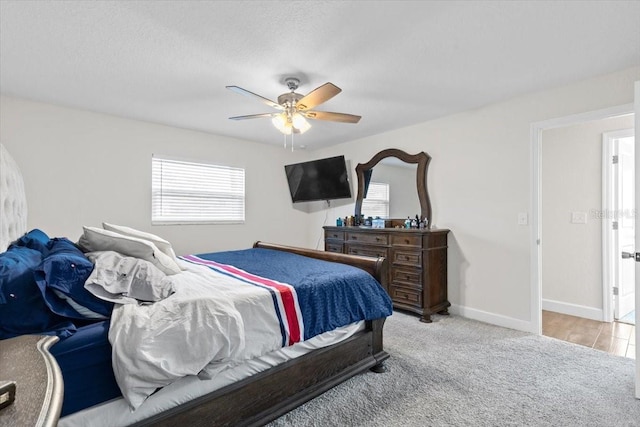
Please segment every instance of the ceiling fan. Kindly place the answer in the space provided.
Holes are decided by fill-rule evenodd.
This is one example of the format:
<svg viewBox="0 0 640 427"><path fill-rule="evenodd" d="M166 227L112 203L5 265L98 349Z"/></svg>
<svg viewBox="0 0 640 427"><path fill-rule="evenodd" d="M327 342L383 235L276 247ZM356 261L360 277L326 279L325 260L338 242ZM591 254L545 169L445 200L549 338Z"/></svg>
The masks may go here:
<svg viewBox="0 0 640 427"><path fill-rule="evenodd" d="M243 95L256 98L280 112L276 112L230 117L231 120L241 120L257 118L272 118L273 125L284 134L289 135L293 133L305 133L311 126L306 119L333 121L345 123L358 123L361 116L350 114L311 110L315 107L327 101L340 93L341 89L329 82L322 85L304 96L295 92L300 83L299 79L292 77L287 77L285 82L290 91L279 96L276 102L237 86L225 86L230 90Z"/></svg>

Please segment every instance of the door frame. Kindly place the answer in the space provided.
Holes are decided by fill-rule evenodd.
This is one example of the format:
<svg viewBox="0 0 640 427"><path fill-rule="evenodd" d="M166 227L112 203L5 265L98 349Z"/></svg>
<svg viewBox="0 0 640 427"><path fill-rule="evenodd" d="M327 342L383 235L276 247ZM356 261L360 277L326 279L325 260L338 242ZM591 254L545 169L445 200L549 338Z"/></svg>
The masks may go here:
<svg viewBox="0 0 640 427"><path fill-rule="evenodd" d="M530 128L531 167L530 184L530 210L532 214L530 241L530 263L531 267L530 288L531 296L530 319L531 332L542 335L541 300L541 251L542 247L541 234L541 156L542 131L546 130L578 124L591 121L622 116L634 113L634 103L629 103L604 109L561 117L533 123Z"/></svg>
<svg viewBox="0 0 640 427"><path fill-rule="evenodd" d="M635 132L636 138L635 161L636 169L640 169L637 165L640 165L640 150L637 149L638 134L640 130L640 80L634 82L634 92ZM636 344L635 383L635 397L640 400L640 346ZM640 263L635 263L636 267L636 287L635 292L636 304L636 308L640 308ZM635 333L636 343L640 342L640 310L636 309L635 314L635 324L636 322ZM640 191L640 173L635 173L636 204L640 201L637 193ZM636 232L636 249L640 248L640 233ZM636 230L640 229L640 219L636 215Z"/></svg>
<svg viewBox="0 0 640 427"><path fill-rule="evenodd" d="M602 219L604 220L602 230L602 241L603 245L602 262L603 268L602 272L603 276L603 295L602 320L606 322L612 322L614 319L614 307L613 288L615 284L617 271L616 262L619 264L621 260L618 254L615 236L613 232L613 223L615 215L610 214L613 212L618 213L613 192L617 190L614 186L614 181L613 177L614 171L612 159L615 151L610 140L634 135L634 129L622 129L612 131L604 132L602 137Z"/></svg>

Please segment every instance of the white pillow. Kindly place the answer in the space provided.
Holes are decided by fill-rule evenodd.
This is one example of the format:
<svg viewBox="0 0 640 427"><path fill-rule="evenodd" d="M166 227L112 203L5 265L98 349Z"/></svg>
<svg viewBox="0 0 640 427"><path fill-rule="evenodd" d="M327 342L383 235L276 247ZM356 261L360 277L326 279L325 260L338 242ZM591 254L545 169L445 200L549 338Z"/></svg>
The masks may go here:
<svg viewBox="0 0 640 427"><path fill-rule="evenodd" d="M164 273L168 275L180 273L181 269L173 259L158 249L156 245L150 241L139 238L124 235L111 231L105 230L95 227L91 227L83 226L84 231L78 242L80 246L89 252L104 251L115 251L127 256L139 258L150 262Z"/></svg>
<svg viewBox="0 0 640 427"><path fill-rule="evenodd" d="M156 235L131 228L131 227L116 225L103 222L103 228L106 230L118 233L123 235L146 240L151 242L162 252L173 259L177 264L177 258L170 242Z"/></svg>
<svg viewBox="0 0 640 427"><path fill-rule="evenodd" d="M95 296L106 301L123 304L145 302L149 303L162 300L174 293L172 279L151 263L142 259L124 256L119 253L111 251L104 252L91 252L84 255L96 265L86 281L84 287Z"/></svg>

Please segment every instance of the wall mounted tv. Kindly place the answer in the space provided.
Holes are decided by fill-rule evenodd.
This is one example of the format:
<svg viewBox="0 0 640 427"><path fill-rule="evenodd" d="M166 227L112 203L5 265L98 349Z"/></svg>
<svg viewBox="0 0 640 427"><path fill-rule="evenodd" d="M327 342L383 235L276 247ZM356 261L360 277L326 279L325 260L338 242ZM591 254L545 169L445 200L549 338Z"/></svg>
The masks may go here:
<svg viewBox="0 0 640 427"><path fill-rule="evenodd" d="M344 156L333 157L300 163L295 164L285 165L285 170L292 200L293 203L347 198L351 198L351 187L348 179L348 175Z"/></svg>

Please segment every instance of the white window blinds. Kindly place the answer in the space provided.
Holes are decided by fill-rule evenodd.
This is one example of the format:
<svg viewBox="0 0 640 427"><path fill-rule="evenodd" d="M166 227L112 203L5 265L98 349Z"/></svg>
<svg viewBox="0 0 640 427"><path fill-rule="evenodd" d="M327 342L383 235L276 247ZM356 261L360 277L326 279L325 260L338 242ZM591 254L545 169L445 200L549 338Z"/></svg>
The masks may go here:
<svg viewBox="0 0 640 427"><path fill-rule="evenodd" d="M378 217L383 218L389 218L389 184L374 182L370 182L369 185L366 197L363 201L362 208L362 214L366 217L370 216L374 218Z"/></svg>
<svg viewBox="0 0 640 427"><path fill-rule="evenodd" d="M245 214L245 173L244 169L163 158L153 155L152 160L152 224L200 223L237 223L244 222Z"/></svg>

